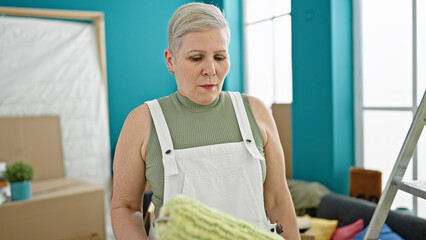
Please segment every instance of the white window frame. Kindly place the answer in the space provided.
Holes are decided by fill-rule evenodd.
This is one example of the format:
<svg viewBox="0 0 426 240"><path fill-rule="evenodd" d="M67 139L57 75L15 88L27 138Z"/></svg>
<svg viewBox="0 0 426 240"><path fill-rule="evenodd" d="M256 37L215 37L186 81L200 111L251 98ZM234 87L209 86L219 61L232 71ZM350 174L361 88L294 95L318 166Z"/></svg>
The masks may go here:
<svg viewBox="0 0 426 240"><path fill-rule="evenodd" d="M243 11L242 12L242 21L243 49L243 53L246 57L248 52L247 45L247 34L246 27L250 25L261 23L267 21L273 21L278 18L288 16L292 19L292 10L288 13L282 14L259 20L249 23L246 22L246 0L242 0L242 3L241 3ZM243 68L244 66L243 74L243 78L244 84L243 91L246 93L250 93L250 90L248 86L248 62L244 56L243 58ZM275 53L273 50L272 60L273 86L274 90L276 87L277 78L275 74ZM273 103L282 103L291 104L293 101L293 96L291 96L291 101L287 102L277 101L276 91L273 91ZM273 46L275 46L275 41L274 31L272 31L272 36ZM291 88L293 88L293 84L291 84ZM293 78L290 79L293 81ZM287 0L290 1L292 0ZM267 106L270 107L272 106Z"/></svg>
<svg viewBox="0 0 426 240"><path fill-rule="evenodd" d="M414 118L418 106L417 89L417 10L417 0L412 0L412 62L412 87L412 102L411 107L363 107L363 98L362 59L362 0L353 0L353 32L354 48L353 52L354 56L354 114L355 132L354 130L355 138L355 165L358 167L363 167L364 163L364 138L363 133L364 125L363 121L364 111L372 110L387 111L398 111L411 112ZM413 164L412 172L413 180L418 180L417 170L418 166L417 149L413 153L412 165ZM413 211L415 215L418 215L418 198L413 196ZM389 164L394 164L396 159L389 159L391 160ZM387 179L383 179L386 184Z"/></svg>

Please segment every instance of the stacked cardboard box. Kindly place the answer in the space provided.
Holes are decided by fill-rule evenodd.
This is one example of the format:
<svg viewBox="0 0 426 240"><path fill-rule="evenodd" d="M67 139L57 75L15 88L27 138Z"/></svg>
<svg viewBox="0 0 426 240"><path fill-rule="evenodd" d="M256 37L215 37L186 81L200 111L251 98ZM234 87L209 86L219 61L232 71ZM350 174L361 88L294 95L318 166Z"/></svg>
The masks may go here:
<svg viewBox="0 0 426 240"><path fill-rule="evenodd" d="M32 184L32 199L28 200L12 202L10 200L0 205L0 239L12 240L17 239L56 239L93 239L93 235L98 239L105 239L105 228L104 199L103 188L75 179L69 179L65 178L62 155L61 138L58 116L45 116L43 117L30 117L0 118L0 161L8 164L22 160L33 165L35 170L35 175Z"/></svg>
<svg viewBox="0 0 426 240"><path fill-rule="evenodd" d="M286 178L291 180L292 176L292 134L291 129L292 125L291 120L291 104L272 104L272 114L276 124L280 139L281 144L284 152L286 172Z"/></svg>

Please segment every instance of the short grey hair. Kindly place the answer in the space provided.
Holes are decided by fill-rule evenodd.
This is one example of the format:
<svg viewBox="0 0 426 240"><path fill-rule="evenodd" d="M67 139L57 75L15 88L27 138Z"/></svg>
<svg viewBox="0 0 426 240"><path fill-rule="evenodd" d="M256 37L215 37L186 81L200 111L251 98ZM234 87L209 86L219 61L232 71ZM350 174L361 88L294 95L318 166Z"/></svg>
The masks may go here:
<svg viewBox="0 0 426 240"><path fill-rule="evenodd" d="M208 30L212 28L225 29L227 36L227 43L229 46L230 38L230 32L228 24L226 20L223 12L217 7L213 5L197 2L193 2L182 6L176 10L169 22L168 31L168 48L171 53L175 57L181 45L181 37L185 34L189 32L198 31L204 31Z"/></svg>

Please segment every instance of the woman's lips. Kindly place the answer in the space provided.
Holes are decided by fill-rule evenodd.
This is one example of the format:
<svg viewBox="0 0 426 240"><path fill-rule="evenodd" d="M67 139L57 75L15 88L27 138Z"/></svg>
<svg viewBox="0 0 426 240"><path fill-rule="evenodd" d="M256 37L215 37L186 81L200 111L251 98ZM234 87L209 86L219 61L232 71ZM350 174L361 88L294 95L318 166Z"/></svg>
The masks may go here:
<svg viewBox="0 0 426 240"><path fill-rule="evenodd" d="M200 87L201 87L208 90L212 89L217 85L213 84L203 84L205 85L200 85Z"/></svg>

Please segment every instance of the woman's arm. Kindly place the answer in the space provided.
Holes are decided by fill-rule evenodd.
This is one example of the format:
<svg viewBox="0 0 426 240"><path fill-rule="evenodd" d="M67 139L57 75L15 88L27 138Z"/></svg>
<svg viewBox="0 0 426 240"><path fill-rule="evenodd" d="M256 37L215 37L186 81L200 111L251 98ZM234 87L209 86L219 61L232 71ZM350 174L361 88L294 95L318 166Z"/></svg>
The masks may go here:
<svg viewBox="0 0 426 240"><path fill-rule="evenodd" d="M111 205L111 215L114 234L117 240L147 239L147 235L143 224L142 201L146 181L145 172L145 160L147 145L149 137L151 118L149 110L145 103L132 111L128 116L122 128L115 152L113 167L114 172L113 183L113 195Z"/></svg>
<svg viewBox="0 0 426 240"><path fill-rule="evenodd" d="M264 142L264 150L266 162L266 178L264 184L264 194L265 208L270 221L277 224L277 232L287 240L296 240L300 239L293 202L287 184L285 174L284 153L280 141L278 133L273 117L265 105L258 99L253 97L249 97L249 101L253 111L254 116L262 134Z"/></svg>

